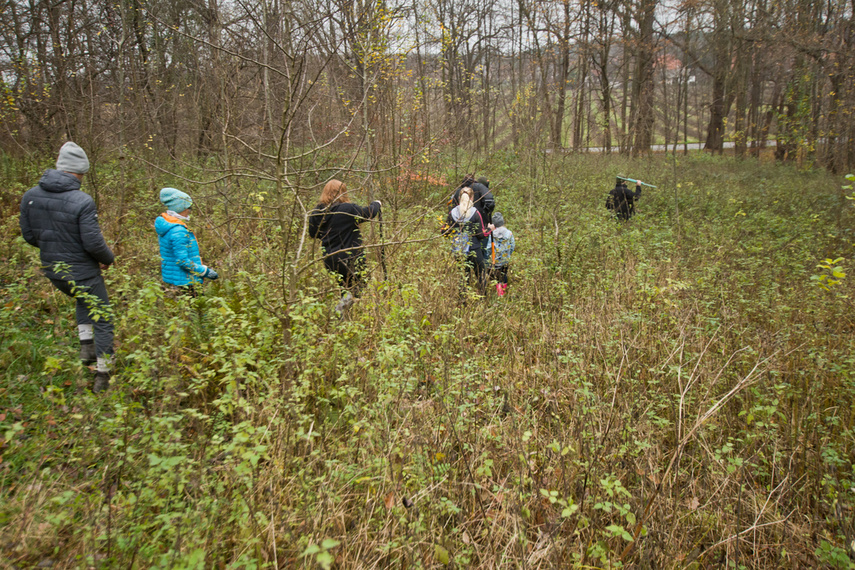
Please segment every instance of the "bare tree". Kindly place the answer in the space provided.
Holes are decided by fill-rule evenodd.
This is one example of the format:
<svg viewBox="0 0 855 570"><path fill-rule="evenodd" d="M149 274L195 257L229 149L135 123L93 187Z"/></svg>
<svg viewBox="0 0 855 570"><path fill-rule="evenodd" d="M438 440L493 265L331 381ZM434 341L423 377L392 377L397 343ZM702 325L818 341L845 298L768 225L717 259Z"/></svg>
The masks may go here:
<svg viewBox="0 0 855 570"><path fill-rule="evenodd" d="M634 13L638 26L638 32L634 43L635 59L632 88L632 96L635 103L630 121L632 130L632 155L637 155L649 152L653 137L654 113L654 70L656 46L654 34L654 28L656 0L639 0L638 4L634 6Z"/></svg>
<svg viewBox="0 0 855 570"><path fill-rule="evenodd" d="M340 168L360 167L367 182L378 169L392 168L419 146L443 144L482 156L509 140L519 150L592 144L640 154L661 136L670 141L696 134L711 152L722 152L726 137L734 141L737 156L758 156L769 138L777 138L776 155L842 171L855 163L855 130L848 111L855 97L852 1L703 0L670 4L649 0L627 2L580 0L358 0L263 0L259 2L208 0L78 0L67 2L9 0L0 25L0 67L5 95L0 115L5 150L23 153L54 149L61 138L73 137L88 145L96 159L103 148L211 162L228 172L249 165L263 171L282 146L284 131L291 147L324 149L294 158L316 181L333 155ZM676 74L656 66L674 59L681 64ZM225 205L231 181L217 184Z"/></svg>

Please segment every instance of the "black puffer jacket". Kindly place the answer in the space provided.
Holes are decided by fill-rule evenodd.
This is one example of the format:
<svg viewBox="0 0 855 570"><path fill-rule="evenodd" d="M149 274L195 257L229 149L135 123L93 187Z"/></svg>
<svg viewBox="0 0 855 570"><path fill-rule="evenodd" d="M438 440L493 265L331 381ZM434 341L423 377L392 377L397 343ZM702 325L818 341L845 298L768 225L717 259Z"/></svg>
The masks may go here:
<svg viewBox="0 0 855 570"><path fill-rule="evenodd" d="M109 265L114 262L114 255L104 239L97 218L95 203L91 197L80 190L80 180L68 173L50 169L45 172L38 185L24 193L20 207L20 224L23 237L30 244L40 249L40 258L45 275L51 279L80 280L100 275L100 264ZM67 264L70 271L56 272L56 263Z"/></svg>

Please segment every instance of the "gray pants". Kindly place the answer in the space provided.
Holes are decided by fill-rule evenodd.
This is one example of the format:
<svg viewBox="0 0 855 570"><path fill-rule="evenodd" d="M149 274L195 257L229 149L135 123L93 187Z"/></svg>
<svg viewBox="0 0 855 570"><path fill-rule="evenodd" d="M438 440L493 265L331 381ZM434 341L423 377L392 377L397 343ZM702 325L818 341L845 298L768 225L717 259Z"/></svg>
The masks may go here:
<svg viewBox="0 0 855 570"><path fill-rule="evenodd" d="M114 329L112 322L112 312L105 283L102 276L99 275L91 278L74 281L67 281L55 279L50 279L54 286L68 296L75 298L76 302L76 317L78 325L87 324L93 325L96 350L96 356L112 355L114 351L113 343Z"/></svg>

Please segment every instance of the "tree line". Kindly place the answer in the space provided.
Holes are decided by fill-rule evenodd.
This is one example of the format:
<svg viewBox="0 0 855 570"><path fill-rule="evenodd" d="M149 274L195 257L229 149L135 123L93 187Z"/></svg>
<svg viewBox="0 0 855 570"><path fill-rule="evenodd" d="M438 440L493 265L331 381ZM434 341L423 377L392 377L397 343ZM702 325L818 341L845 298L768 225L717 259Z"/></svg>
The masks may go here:
<svg viewBox="0 0 855 570"><path fill-rule="evenodd" d="M509 150L583 151L590 148L636 155L647 153L656 144L678 151L695 141L718 153L731 140L736 156L757 156L766 149L778 159L843 172L855 163L854 2L802 0L264 0L8 0L0 23L1 143L8 154L53 153L61 140L75 139L96 155L114 151L215 159L225 170L255 168L279 180L322 168L329 159L367 173L427 161L433 148L452 148L477 153Z"/></svg>

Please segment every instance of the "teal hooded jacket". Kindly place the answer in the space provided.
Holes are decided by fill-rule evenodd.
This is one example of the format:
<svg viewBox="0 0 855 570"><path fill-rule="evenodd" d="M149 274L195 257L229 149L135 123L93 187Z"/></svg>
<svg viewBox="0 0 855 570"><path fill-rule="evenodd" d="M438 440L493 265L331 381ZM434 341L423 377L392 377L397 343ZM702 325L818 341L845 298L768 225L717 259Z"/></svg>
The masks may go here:
<svg viewBox="0 0 855 570"><path fill-rule="evenodd" d="M199 247L194 234L186 226L184 221L164 213L157 217L154 225L158 236L161 260L161 272L163 281L169 284L180 286L192 285L201 283L208 270L201 262Z"/></svg>

